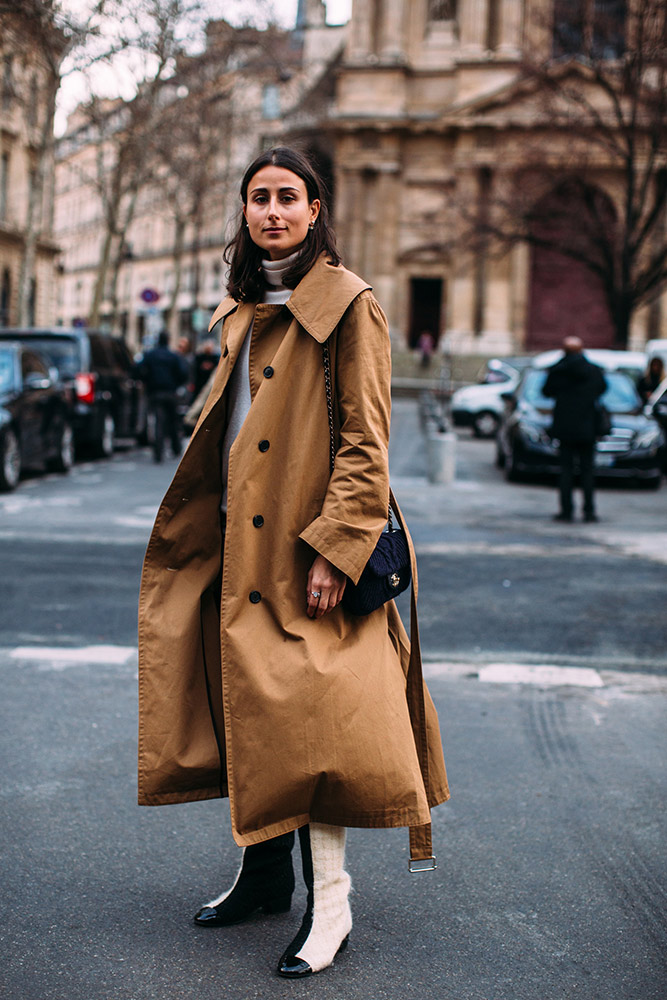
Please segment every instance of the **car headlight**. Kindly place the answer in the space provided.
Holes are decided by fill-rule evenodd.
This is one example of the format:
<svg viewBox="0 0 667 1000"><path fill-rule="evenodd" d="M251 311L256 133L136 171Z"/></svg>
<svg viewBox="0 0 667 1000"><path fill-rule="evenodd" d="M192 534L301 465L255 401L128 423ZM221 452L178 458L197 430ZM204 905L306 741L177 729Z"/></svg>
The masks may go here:
<svg viewBox="0 0 667 1000"><path fill-rule="evenodd" d="M644 450L655 449L660 443L662 435L660 429L656 427L648 427L636 434L634 438L633 444L635 448Z"/></svg>

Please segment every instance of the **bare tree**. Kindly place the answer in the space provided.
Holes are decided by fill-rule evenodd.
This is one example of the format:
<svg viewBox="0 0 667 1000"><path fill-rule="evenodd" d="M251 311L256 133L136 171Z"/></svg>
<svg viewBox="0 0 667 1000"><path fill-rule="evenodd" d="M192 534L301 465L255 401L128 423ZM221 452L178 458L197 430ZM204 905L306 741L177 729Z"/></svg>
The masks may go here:
<svg viewBox="0 0 667 1000"><path fill-rule="evenodd" d="M102 301L108 296L114 314L117 307L117 281L120 268L127 251L126 238L141 190L154 175L155 165L149 153L153 131L163 112L165 90L164 83L173 73L188 25L196 31L201 10L199 0L138 0L117 29L118 44L127 57L132 55L137 78L136 93L130 100L113 102L93 96L84 108L88 135L93 135L96 148L94 177L90 177L101 201L104 232L88 321L91 326L99 325Z"/></svg>
<svg viewBox="0 0 667 1000"><path fill-rule="evenodd" d="M596 15L597 5L555 1L551 58L538 63L525 56L514 94L538 101L538 109L521 150L521 165L499 170L483 204L475 213L460 209L475 249L487 247L490 242L503 247L522 241L579 261L600 279L614 327L616 347L627 347L632 317L640 307L654 301L667 285L667 8L662 0L637 0L617 6L616 17Z"/></svg>
<svg viewBox="0 0 667 1000"><path fill-rule="evenodd" d="M201 279L200 254L203 244L209 208L229 205L231 187L238 183L238 164L234 162L235 140L252 134L258 109L236 99L247 74L266 75L268 70L284 83L292 77L285 52L286 36L264 11L264 26L258 30L250 20L234 27L224 22L216 22L214 36L204 53L179 60L178 70L166 88L175 98L165 100L160 116L151 132L150 151L160 191L170 206L174 225L173 261L174 280L167 309L172 337L178 333L178 317L176 305L181 287L182 269L185 253L189 251L192 262L192 290L193 308L198 310ZM264 10L259 3L255 12Z"/></svg>

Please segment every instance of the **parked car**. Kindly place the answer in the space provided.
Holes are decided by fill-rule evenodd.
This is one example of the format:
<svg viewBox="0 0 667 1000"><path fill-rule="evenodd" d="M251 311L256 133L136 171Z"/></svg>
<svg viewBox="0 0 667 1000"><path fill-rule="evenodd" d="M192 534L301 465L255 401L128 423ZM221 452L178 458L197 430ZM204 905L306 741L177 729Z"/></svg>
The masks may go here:
<svg viewBox="0 0 667 1000"><path fill-rule="evenodd" d="M500 359L494 358L486 362L477 384L463 387L453 393L451 399L451 418L455 426L470 426L477 438L491 438L495 436L498 429L504 408L502 393L516 387L522 370L531 363L532 359L528 357L510 357Z"/></svg>
<svg viewBox="0 0 667 1000"><path fill-rule="evenodd" d="M56 369L69 394L72 426L77 449L87 449L100 456L110 456L118 439L142 440L146 433L146 403L143 383L136 377L133 358L122 340L97 330L55 328L0 329L0 342L10 339L19 340L44 354Z"/></svg>
<svg viewBox="0 0 667 1000"><path fill-rule="evenodd" d="M57 373L49 368L48 360L23 342L0 342L0 489L5 491L15 489L24 470L50 468L67 473L74 461L73 435L69 414L67 392L57 379Z"/></svg>
<svg viewBox="0 0 667 1000"><path fill-rule="evenodd" d="M607 389L601 398L611 417L611 431L596 443L595 472L598 477L636 479L649 487L658 488L660 484L666 446L664 433L654 418L647 415L632 378L621 371L606 371ZM542 391L547 375L545 368L533 368L526 371L515 390L506 394L507 407L496 439L496 465L505 469L508 480L517 480L528 475L558 474L559 470L559 443L549 435L554 400L543 396Z"/></svg>
<svg viewBox="0 0 667 1000"><path fill-rule="evenodd" d="M583 354L592 363L600 366L606 371L617 371L625 373L635 382L639 377L645 373L647 365L647 358L644 352L606 349L585 348ZM549 368L563 357L563 350L556 349L544 352L535 356L532 360L532 366L540 368Z"/></svg>

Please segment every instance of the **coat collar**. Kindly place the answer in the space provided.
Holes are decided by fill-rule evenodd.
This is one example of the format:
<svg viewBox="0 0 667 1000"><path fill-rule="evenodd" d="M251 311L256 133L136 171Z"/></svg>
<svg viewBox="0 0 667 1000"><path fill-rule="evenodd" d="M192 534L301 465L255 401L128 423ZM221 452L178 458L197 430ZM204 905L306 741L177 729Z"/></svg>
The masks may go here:
<svg viewBox="0 0 667 1000"><path fill-rule="evenodd" d="M321 343L326 340L338 324L349 305L363 291L372 287L345 267L332 265L323 254L304 277L292 294L286 305L298 321L314 339Z"/></svg>
<svg viewBox="0 0 667 1000"><path fill-rule="evenodd" d="M361 292L372 287L342 265L334 266L322 255L300 282L290 297L286 305L300 325L319 343L323 343L336 327L348 307ZM211 331L215 324L235 310L240 304L229 296L218 305L207 328Z"/></svg>

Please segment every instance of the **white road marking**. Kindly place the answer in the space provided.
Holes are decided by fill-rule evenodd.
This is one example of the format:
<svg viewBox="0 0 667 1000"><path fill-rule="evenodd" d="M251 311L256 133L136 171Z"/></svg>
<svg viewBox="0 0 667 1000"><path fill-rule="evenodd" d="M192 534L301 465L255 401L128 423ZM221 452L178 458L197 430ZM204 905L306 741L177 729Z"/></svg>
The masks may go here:
<svg viewBox="0 0 667 1000"><path fill-rule="evenodd" d="M148 529L152 528L154 521L154 517L142 517L131 515L127 515L123 516L119 516L112 519L114 524L124 527L143 528Z"/></svg>
<svg viewBox="0 0 667 1000"><path fill-rule="evenodd" d="M595 669L572 667L563 667L551 665L531 665L507 663L487 664L479 669L478 675L481 682L490 683L512 683L531 684L541 686L560 686L599 687L604 686L600 675Z"/></svg>
<svg viewBox="0 0 667 1000"><path fill-rule="evenodd" d="M472 677L486 683L518 683L542 686L569 686L600 687L604 686L604 682L597 670L591 668L575 667L566 667L554 665L536 665L512 663L501 663L483 664L467 662L426 662L422 665L425 678L456 677Z"/></svg>
<svg viewBox="0 0 667 1000"><path fill-rule="evenodd" d="M431 543L415 544L416 555L460 555L464 556L475 555L500 556L567 558L574 556L595 554L606 555L605 551L592 544L585 545L553 546L519 543L491 544L478 542L474 543L435 542Z"/></svg>
<svg viewBox="0 0 667 1000"><path fill-rule="evenodd" d="M124 664L137 655L137 647L104 645L81 647L59 647L31 646L17 647L8 652L11 659L49 662L53 664L75 664L79 663L96 664Z"/></svg>

